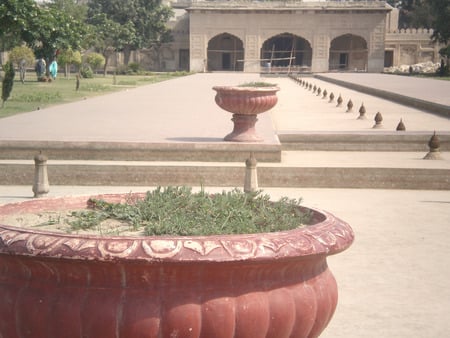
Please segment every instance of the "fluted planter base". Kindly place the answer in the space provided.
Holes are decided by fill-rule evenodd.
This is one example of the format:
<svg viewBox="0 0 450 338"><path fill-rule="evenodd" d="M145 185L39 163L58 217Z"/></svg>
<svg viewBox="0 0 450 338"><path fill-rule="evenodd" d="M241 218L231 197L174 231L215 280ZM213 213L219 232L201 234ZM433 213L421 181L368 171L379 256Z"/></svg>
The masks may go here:
<svg viewBox="0 0 450 338"><path fill-rule="evenodd" d="M284 232L247 235L184 237L124 237L73 235L43 231L27 228L0 226L0 337L17 338L27 337L40 338L91 338L184 337L226 338L239 337L317 337L325 328L333 315L337 302L337 289L335 280L327 266L326 257L344 250L353 242L353 232L346 223L323 211L313 210L313 223L306 227ZM0 217L26 211L42 211L63 208L84 207L87 198L74 198L34 200L0 207ZM130 197L126 194L101 196L110 201L117 201Z"/></svg>
<svg viewBox="0 0 450 338"><path fill-rule="evenodd" d="M263 141L263 138L257 135L255 125L258 119L256 115L250 115L234 114L232 119L234 126L233 131L224 138L225 141L242 142L258 142Z"/></svg>

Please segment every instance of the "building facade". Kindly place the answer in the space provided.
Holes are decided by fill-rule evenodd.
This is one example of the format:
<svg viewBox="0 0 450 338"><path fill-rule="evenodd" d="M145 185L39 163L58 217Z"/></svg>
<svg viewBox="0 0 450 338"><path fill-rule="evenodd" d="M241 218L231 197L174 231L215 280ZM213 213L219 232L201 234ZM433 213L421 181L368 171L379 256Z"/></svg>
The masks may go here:
<svg viewBox="0 0 450 338"><path fill-rule="evenodd" d="M143 69L158 71L226 71L263 72L269 70L279 72L310 72L349 71L382 72L385 67L408 65L429 61L436 63L440 62L439 49L443 47L431 41L432 30L418 29L398 29L398 10L379 0L352 1L348 0L293 0L289 1L237 0L167 0L167 4L172 6L176 15L169 23L174 41L162 45L157 49L145 49L132 52L130 61L140 63ZM111 70L123 63L123 56L119 52L110 61Z"/></svg>
<svg viewBox="0 0 450 338"><path fill-rule="evenodd" d="M384 67L386 24L387 13L392 9L382 1L329 1L249 2L198 1L193 3L186 9L189 14L190 64L190 71L215 71L219 70L257 72L266 67L272 67L301 71L322 72L341 69L372 72L381 72Z"/></svg>

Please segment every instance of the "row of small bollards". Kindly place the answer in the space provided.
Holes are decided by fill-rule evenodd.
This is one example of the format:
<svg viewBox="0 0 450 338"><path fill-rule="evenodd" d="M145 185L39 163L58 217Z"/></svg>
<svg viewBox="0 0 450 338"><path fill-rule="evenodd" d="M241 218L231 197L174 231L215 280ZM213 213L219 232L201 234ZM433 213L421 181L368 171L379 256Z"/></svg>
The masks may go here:
<svg viewBox="0 0 450 338"><path fill-rule="evenodd" d="M325 88L324 90L316 85L309 82L304 79L290 75L290 78L306 89L310 91L317 96L321 96L325 100L327 99L329 103L334 103L335 96L332 91L329 95L327 90ZM424 159L440 160L442 157L440 151L440 142L439 138L435 131L428 143L429 151ZM375 123L372 128L377 129L384 127L382 126L383 117L381 113L377 112L374 118ZM363 120L367 119L366 114L366 109L363 102L358 111L360 115L356 119ZM406 129L405 124L401 118L396 128L397 131L405 131ZM346 112L348 113L353 111L354 104L350 98L347 103L347 107ZM344 101L340 93L336 101L336 107L341 107Z"/></svg>
<svg viewBox="0 0 450 338"><path fill-rule="evenodd" d="M310 91L317 96L321 96L323 100L327 99L329 103L334 103L335 97L334 93L332 91L328 96L328 92L325 88L324 90L316 85L309 82L303 79L291 75L290 77L300 85L306 89ZM377 129L383 128L383 117L381 113L377 112L374 118L375 123L372 128ZM367 119L366 114L366 109L363 102L358 111L360 115L356 119L363 120ZM352 112L354 107L353 100L349 99L346 106L346 113ZM405 124L401 118L396 128L397 131L405 131L406 129ZM336 107L341 107L344 101L340 93L336 101Z"/></svg>

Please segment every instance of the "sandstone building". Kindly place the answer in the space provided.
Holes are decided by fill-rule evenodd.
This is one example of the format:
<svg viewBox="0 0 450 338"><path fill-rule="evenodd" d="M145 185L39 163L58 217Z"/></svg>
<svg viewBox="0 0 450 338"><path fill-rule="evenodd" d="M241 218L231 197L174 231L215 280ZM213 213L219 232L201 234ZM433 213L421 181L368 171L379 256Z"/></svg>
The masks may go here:
<svg viewBox="0 0 450 338"><path fill-rule="evenodd" d="M155 66L151 52L141 51L135 56L139 62L150 63L149 67L164 70L217 71L233 71L256 72L270 70L305 72L348 71L382 72L384 67L428 61L439 62L438 46L433 44L430 39L432 31L408 29L398 30L398 11L382 1L377 0L355 1L296 0L292 1L208 0L174 0L169 2L177 14L176 18L170 23L173 30L174 42L165 45L160 51L162 62Z"/></svg>

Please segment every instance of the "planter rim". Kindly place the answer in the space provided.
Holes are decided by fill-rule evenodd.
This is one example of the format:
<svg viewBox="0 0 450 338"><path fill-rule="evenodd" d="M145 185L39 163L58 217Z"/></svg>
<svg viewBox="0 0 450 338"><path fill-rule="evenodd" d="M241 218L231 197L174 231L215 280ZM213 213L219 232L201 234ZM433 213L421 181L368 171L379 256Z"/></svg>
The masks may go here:
<svg viewBox="0 0 450 338"><path fill-rule="evenodd" d="M354 232L348 224L326 211L307 207L300 207L313 213L312 224L301 228L285 231L266 233L199 236L121 236L81 235L39 230L32 228L0 225L0 255L9 254L64 259L110 261L119 259L128 261L169 262L186 262L199 261L206 262L260 261L278 259L298 259L305 256L318 255L326 256L336 254L348 248L354 240ZM123 200L131 195L135 197L144 197L146 193L108 194L89 196L46 198L0 205L0 216L10 215L25 209L29 212L78 209L85 207L88 198L101 198L115 202Z"/></svg>

